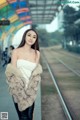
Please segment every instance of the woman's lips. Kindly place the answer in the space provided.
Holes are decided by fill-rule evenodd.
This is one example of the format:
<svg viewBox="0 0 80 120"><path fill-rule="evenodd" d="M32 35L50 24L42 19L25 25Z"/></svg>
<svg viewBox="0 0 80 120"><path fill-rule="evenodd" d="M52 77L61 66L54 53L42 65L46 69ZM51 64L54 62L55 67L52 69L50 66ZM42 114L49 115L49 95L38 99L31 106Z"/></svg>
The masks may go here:
<svg viewBox="0 0 80 120"><path fill-rule="evenodd" d="M28 41L31 43L34 41L30 40Z"/></svg>

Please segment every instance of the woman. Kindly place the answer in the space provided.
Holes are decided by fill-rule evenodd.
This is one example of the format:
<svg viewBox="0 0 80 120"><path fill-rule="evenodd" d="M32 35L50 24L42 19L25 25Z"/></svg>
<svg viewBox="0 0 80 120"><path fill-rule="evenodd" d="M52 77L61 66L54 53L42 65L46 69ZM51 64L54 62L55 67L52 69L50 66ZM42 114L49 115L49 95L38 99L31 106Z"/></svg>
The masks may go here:
<svg viewBox="0 0 80 120"><path fill-rule="evenodd" d="M19 120L31 120L33 119L33 115L34 105L35 99L37 94L38 86L39 83L41 78L40 75L42 72L42 68L40 64L39 65L40 55L38 41L38 34L32 29L26 30L23 36L22 40L18 48L14 49L12 54L11 63L10 65L9 63L6 69L7 83L9 84L9 88L10 92L13 97L15 104L16 109L19 117Z"/></svg>

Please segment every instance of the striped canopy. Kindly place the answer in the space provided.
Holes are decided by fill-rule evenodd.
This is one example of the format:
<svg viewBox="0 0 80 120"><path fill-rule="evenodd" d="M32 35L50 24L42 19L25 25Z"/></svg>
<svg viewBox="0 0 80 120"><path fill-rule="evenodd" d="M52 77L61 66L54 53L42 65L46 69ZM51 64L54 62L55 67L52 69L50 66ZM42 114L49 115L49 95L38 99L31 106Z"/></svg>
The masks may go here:
<svg viewBox="0 0 80 120"><path fill-rule="evenodd" d="M0 20L6 20L6 19L10 20L10 25L2 26L1 24L0 29L0 40L3 40L5 35L4 34L6 34L6 35L12 33L10 34L14 34L18 31L17 30L24 26L34 24L47 24L51 23L51 22L55 17L57 12L59 12L60 8L60 6L61 0L0 0Z"/></svg>
<svg viewBox="0 0 80 120"><path fill-rule="evenodd" d="M30 13L29 8L27 6L27 1L25 0L0 0L0 20L8 20L6 19L10 20L10 25L6 25L4 26L0 25L0 37L1 35L0 40L4 39L4 33L5 35L7 31L7 34L10 33L12 33L13 34L17 32L17 30L26 25L31 24L32 24Z"/></svg>

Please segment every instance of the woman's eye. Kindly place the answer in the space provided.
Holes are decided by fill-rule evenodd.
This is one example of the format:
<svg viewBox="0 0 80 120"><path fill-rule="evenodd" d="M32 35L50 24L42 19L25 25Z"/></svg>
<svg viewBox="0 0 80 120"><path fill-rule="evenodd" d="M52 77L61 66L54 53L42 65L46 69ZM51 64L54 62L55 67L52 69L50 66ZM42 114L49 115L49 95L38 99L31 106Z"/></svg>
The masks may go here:
<svg viewBox="0 0 80 120"><path fill-rule="evenodd" d="M28 36L30 36L29 34Z"/></svg>
<svg viewBox="0 0 80 120"><path fill-rule="evenodd" d="M32 37L35 38L37 37Z"/></svg>

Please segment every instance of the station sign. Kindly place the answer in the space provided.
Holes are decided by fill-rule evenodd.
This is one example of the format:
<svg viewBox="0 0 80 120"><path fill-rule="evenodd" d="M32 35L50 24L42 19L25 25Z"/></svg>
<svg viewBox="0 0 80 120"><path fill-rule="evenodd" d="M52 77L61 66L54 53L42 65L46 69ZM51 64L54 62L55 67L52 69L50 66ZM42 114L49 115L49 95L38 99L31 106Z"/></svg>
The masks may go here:
<svg viewBox="0 0 80 120"><path fill-rule="evenodd" d="M10 20L0 20L0 25L5 25L3 26L7 25L10 25Z"/></svg>

